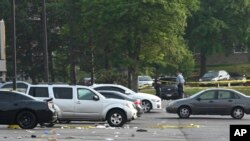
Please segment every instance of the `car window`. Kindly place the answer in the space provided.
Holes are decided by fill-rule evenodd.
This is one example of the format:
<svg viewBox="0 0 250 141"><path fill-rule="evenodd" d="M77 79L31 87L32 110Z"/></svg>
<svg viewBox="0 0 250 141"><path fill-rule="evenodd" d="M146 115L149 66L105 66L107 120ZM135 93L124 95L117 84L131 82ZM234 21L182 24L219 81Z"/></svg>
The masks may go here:
<svg viewBox="0 0 250 141"><path fill-rule="evenodd" d="M33 99L24 95L18 94L11 92L0 92L0 98L1 96L0 101L5 102L15 101L24 100L33 100Z"/></svg>
<svg viewBox="0 0 250 141"><path fill-rule="evenodd" d="M234 98L234 95L229 91L218 91L218 99L230 99Z"/></svg>
<svg viewBox="0 0 250 141"><path fill-rule="evenodd" d="M53 87L53 91L55 99L73 99L73 95L72 88L68 88L58 87Z"/></svg>
<svg viewBox="0 0 250 141"><path fill-rule="evenodd" d="M103 90L116 91L123 93L125 93L125 90L124 90L120 88L109 86L103 86L94 88L96 90Z"/></svg>
<svg viewBox="0 0 250 141"><path fill-rule="evenodd" d="M141 81L153 81L151 77L149 76L138 76L138 80Z"/></svg>
<svg viewBox="0 0 250 141"><path fill-rule="evenodd" d="M101 92L100 93L107 98L111 98L120 99L124 99L122 100L126 99L122 97L122 96L114 94L115 93L111 93Z"/></svg>
<svg viewBox="0 0 250 141"><path fill-rule="evenodd" d="M209 100L216 99L216 91L207 91L205 92L198 97L202 100Z"/></svg>
<svg viewBox="0 0 250 141"><path fill-rule="evenodd" d="M203 77L217 77L219 73L218 72L214 72L213 71L205 73Z"/></svg>
<svg viewBox="0 0 250 141"><path fill-rule="evenodd" d="M93 98L95 95L93 92L87 89L82 88L78 88L77 91L77 96L79 100L93 100Z"/></svg>
<svg viewBox="0 0 250 141"><path fill-rule="evenodd" d="M49 97L49 95L48 88L46 87L30 87L29 94L30 95L34 97Z"/></svg>
<svg viewBox="0 0 250 141"><path fill-rule="evenodd" d="M17 90L22 92L26 93L28 86L28 85L23 83L17 82L16 86ZM1 87L3 88L13 88L13 83L8 83L10 84L6 84Z"/></svg>

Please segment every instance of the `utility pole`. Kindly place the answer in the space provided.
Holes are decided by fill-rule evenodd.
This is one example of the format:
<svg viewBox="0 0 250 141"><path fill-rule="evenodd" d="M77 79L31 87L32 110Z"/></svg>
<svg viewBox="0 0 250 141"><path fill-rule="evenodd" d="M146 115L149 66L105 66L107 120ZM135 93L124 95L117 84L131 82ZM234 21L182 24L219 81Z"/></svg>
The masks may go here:
<svg viewBox="0 0 250 141"><path fill-rule="evenodd" d="M11 42L13 53L12 51L13 55L12 53L13 65L13 90L16 90L16 33L15 18L15 0L12 0L12 4L11 2L12 8L12 42Z"/></svg>
<svg viewBox="0 0 250 141"><path fill-rule="evenodd" d="M6 74L7 70L6 65L6 52L5 50L6 46L5 31L5 24L3 19L1 20L0 21L0 77L2 80L0 81L5 82L6 80Z"/></svg>
<svg viewBox="0 0 250 141"><path fill-rule="evenodd" d="M44 50L43 48L44 65L44 81L49 83L49 72L48 57L48 52L47 37L47 26L46 22L47 20L46 15L46 11L45 0L42 0L42 16L43 32L43 46Z"/></svg>

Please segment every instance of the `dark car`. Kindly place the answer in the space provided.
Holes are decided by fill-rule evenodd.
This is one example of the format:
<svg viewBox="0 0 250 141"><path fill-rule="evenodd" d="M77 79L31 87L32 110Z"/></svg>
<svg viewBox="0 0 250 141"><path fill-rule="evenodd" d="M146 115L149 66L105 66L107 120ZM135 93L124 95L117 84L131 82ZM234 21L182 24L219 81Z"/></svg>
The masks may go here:
<svg viewBox="0 0 250 141"><path fill-rule="evenodd" d="M56 111L53 106L53 103L49 102L49 100L45 101L37 100L37 99L25 94L15 91L4 90L0 90L0 124L15 124L19 125L22 129L32 129L36 127L38 123L52 123L57 120L57 115Z"/></svg>
<svg viewBox="0 0 250 141"><path fill-rule="evenodd" d="M158 80L160 82L159 85L159 93L160 93L159 95L161 99L169 100L172 99L178 99L181 97L178 95L178 91L176 83L176 77L163 77Z"/></svg>
<svg viewBox="0 0 250 141"><path fill-rule="evenodd" d="M115 91L110 91L98 90L98 92L104 96L104 97L109 98L119 99L126 100L133 102L136 107L135 107L137 111L137 116L140 117L141 117L141 116L144 112L144 111L141 104L142 104L140 99L133 99L119 92Z"/></svg>
<svg viewBox="0 0 250 141"><path fill-rule="evenodd" d="M243 74L242 74L235 72L229 72L230 75L231 85L243 85L246 83L246 79L247 80L245 75Z"/></svg>
<svg viewBox="0 0 250 141"><path fill-rule="evenodd" d="M167 105L166 110L169 113L176 113L178 114L180 118L189 118L190 115L231 115L234 119L239 119L243 118L244 114L244 113L249 114L250 114L250 97L245 95L242 93L232 89L214 88L210 88L212 89L203 90L195 94L188 98L181 99L172 101Z"/></svg>

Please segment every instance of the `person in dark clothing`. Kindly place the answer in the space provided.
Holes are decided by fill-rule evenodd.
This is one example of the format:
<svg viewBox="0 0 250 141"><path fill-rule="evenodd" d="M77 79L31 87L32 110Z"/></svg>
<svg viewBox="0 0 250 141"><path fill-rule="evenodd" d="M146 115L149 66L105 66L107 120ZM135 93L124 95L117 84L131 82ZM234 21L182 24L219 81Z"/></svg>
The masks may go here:
<svg viewBox="0 0 250 141"><path fill-rule="evenodd" d="M156 77L153 84L156 92L156 95L159 97L161 97L160 92L160 83L158 79Z"/></svg>
<svg viewBox="0 0 250 141"><path fill-rule="evenodd" d="M183 76L180 72L177 73L176 82L178 90L179 97L182 98L184 97L184 92L183 88L184 86L185 80Z"/></svg>

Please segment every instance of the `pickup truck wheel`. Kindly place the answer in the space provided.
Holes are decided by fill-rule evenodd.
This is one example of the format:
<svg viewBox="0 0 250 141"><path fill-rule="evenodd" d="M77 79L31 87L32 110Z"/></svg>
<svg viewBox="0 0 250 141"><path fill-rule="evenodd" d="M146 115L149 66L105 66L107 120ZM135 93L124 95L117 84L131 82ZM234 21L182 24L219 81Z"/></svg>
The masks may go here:
<svg viewBox="0 0 250 141"><path fill-rule="evenodd" d="M37 125L37 119L35 114L30 111L24 111L20 112L17 116L16 120L18 125L23 129L32 129L36 127Z"/></svg>
<svg viewBox="0 0 250 141"><path fill-rule="evenodd" d="M126 115L120 110L113 110L109 112L107 116L107 120L109 125L112 127L122 127L126 122Z"/></svg>

